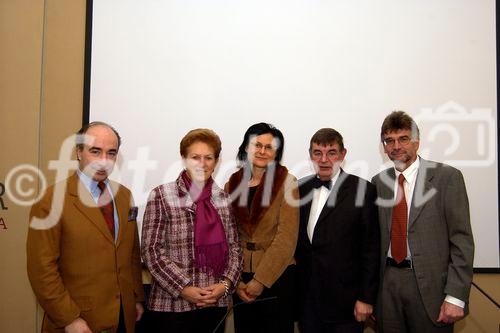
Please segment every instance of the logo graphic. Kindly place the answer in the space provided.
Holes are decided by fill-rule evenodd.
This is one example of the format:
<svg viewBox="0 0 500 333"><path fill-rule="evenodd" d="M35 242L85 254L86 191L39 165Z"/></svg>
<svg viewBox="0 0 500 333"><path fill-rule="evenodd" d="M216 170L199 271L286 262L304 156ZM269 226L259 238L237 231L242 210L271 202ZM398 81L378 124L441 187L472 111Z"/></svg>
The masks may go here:
<svg viewBox="0 0 500 333"><path fill-rule="evenodd" d="M419 126L421 131L421 147L420 154L424 157L432 157L432 159L456 166L473 167L486 167L492 165L495 160L495 152L496 146L495 142L496 120L494 119L492 110L487 108L475 108L468 110L463 106L453 101L449 101L440 106L435 109L429 108L422 109L421 113L417 114L414 119ZM432 146L432 150L428 148Z"/></svg>

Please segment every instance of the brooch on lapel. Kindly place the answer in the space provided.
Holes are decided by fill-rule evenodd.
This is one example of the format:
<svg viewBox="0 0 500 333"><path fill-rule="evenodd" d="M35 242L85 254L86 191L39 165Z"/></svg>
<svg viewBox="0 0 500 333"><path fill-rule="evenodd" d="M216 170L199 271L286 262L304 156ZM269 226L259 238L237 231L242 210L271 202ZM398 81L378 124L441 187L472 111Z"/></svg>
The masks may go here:
<svg viewBox="0 0 500 333"><path fill-rule="evenodd" d="M132 207L131 207L128 214L128 217L127 222L134 221L137 219L138 211L138 207L136 206Z"/></svg>

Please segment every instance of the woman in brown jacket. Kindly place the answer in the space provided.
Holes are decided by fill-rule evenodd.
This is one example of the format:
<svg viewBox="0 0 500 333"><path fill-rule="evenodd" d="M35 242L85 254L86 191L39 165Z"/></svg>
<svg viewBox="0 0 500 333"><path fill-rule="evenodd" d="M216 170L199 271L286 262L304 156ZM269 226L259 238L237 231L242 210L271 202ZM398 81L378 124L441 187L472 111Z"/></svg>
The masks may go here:
<svg viewBox="0 0 500 333"><path fill-rule="evenodd" d="M243 253L244 262L243 272L234 297L234 320L236 333L249 332L293 332L293 310L295 270L295 261L293 257L297 240L299 216L297 181L280 162L283 154L284 140L281 131L266 123L258 123L250 127L245 134L237 156L242 167L231 176L225 188L230 193L234 212L236 216Z"/></svg>

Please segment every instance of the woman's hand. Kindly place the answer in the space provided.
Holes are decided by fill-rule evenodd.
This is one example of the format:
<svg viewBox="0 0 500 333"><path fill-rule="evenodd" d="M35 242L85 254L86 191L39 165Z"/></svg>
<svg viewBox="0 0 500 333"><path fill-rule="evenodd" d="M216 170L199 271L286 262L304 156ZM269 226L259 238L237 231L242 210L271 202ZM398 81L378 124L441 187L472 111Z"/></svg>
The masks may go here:
<svg viewBox="0 0 500 333"><path fill-rule="evenodd" d="M248 285L242 282L239 282L238 286L237 287L236 292L240 299L247 303L255 301L255 298L247 294L246 290L247 286Z"/></svg>
<svg viewBox="0 0 500 333"><path fill-rule="evenodd" d="M255 299L259 296L260 296L264 289L264 285L258 281L254 279L251 280L251 281L247 283L246 289L246 293L251 296Z"/></svg>
<svg viewBox="0 0 500 333"><path fill-rule="evenodd" d="M255 301L258 296L260 296L264 289L264 285L258 281L254 279L251 280L251 281L246 284L242 282L240 282L236 291L239 297L245 302L251 302Z"/></svg>
<svg viewBox="0 0 500 333"><path fill-rule="evenodd" d="M200 307L205 307L213 305L215 302L212 296L213 292L204 288L202 288L191 286L185 286L181 293L181 297L189 302L194 304Z"/></svg>
<svg viewBox="0 0 500 333"><path fill-rule="evenodd" d="M211 297L206 300L207 301L211 304L215 303L223 296L225 292L225 288L224 284L220 283L218 283L202 288L205 290L211 292Z"/></svg>

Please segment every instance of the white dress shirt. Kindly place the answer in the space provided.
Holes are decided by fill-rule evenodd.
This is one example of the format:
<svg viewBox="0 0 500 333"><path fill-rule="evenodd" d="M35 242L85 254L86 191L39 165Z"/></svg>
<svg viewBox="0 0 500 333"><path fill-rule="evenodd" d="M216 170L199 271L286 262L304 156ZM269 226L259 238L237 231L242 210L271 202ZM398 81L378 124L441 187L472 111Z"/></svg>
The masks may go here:
<svg viewBox="0 0 500 333"><path fill-rule="evenodd" d="M339 177L340 173L340 168L336 174L331 180L331 185L330 190L323 186L317 189L313 189L313 200L312 200L310 213L307 228L307 233L311 244L313 236L315 227L322 210L325 205L332 190L335 184Z"/></svg>

